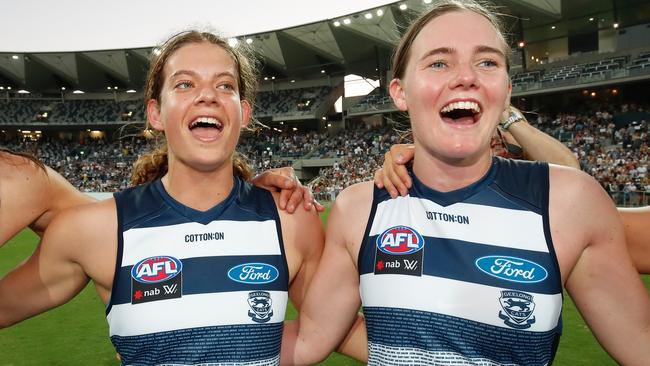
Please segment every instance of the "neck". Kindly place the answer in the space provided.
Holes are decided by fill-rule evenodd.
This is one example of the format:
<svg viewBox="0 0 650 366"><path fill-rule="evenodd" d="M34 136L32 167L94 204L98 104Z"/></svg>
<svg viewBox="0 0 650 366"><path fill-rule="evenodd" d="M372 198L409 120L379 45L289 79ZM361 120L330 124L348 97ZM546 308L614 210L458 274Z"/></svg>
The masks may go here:
<svg viewBox="0 0 650 366"><path fill-rule="evenodd" d="M200 171L183 164L174 164L170 159L168 172L162 179L163 186L169 195L179 202L186 206L199 211L205 211L213 207L226 199L232 190L234 185L233 180L233 169L230 161L224 163L224 166L214 170L208 171Z"/></svg>
<svg viewBox="0 0 650 366"><path fill-rule="evenodd" d="M489 171L492 161L492 157L490 152L483 154L476 158L456 159L441 159L431 155L416 146L413 168L413 171L419 180L428 187L440 192L449 192L466 187L480 180Z"/></svg>

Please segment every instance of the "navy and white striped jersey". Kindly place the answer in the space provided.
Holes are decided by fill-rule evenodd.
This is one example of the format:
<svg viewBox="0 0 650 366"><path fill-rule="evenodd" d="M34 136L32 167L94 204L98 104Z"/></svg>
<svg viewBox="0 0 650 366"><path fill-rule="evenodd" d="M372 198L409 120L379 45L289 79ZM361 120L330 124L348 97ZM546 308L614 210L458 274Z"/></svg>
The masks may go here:
<svg viewBox="0 0 650 366"><path fill-rule="evenodd" d="M444 193L432 190L413 177L414 183L407 197L390 198L384 190L375 189L371 214L359 255L360 289L368 332L370 365L548 365L554 357L561 330L562 285L559 268L550 234L548 209L549 191L548 164L494 158L491 168L481 180L463 189Z"/></svg>
<svg viewBox="0 0 650 366"><path fill-rule="evenodd" d="M106 312L112 341L125 365L193 365L198 364L221 365L278 365L283 323L287 300L289 276L277 209L271 194L235 178L233 191L225 201L204 212L191 209L174 200L165 190L160 180L115 194L118 216L118 253L112 293Z"/></svg>

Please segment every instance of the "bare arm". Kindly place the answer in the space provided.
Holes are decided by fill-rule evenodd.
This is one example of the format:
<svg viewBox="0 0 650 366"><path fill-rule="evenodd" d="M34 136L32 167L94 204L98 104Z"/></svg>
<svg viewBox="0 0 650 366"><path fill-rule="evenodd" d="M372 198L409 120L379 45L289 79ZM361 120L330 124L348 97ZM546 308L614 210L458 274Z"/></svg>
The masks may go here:
<svg viewBox="0 0 650 366"><path fill-rule="evenodd" d="M108 203L103 202L70 209L63 212L54 219L45 234L42 243L27 261L13 270L0 280L0 327L8 326L65 303L81 291L92 277L95 281L105 301L109 295L105 289L110 289L114 267L115 247L110 248L96 239L108 237L115 242L116 224L106 217L106 213L114 213ZM98 209L90 206L102 205ZM103 225L96 225L99 221Z"/></svg>
<svg viewBox="0 0 650 366"><path fill-rule="evenodd" d="M330 212L324 252L316 273L312 281L297 322L290 322L285 327L281 360L282 364L313 364L322 360L340 344L357 318L357 313L360 306L359 279L356 264L356 258L369 212L372 195L372 185L368 182L349 187L340 194ZM367 359L367 345L365 329L358 319L357 323L342 345L341 350L357 358Z"/></svg>
<svg viewBox="0 0 650 366"><path fill-rule="evenodd" d="M650 299L631 261L625 246L622 224L611 200L594 179L581 172L566 169L562 171L552 167L551 182L551 223L553 239L558 250L558 258L563 268L567 289L587 323L607 352L620 363L626 365L645 365L650 359Z"/></svg>
<svg viewBox="0 0 650 366"><path fill-rule="evenodd" d="M650 228L650 207L643 207L639 208L619 208L618 210L623 222L627 247L633 261L639 273L650 274L650 231L647 229Z"/></svg>
<svg viewBox="0 0 650 366"><path fill-rule="evenodd" d="M514 137L514 143L518 144L523 150L525 156L528 160L541 161L564 166L580 169L579 163L574 155L564 144L529 124L525 118L524 119L510 125L507 131Z"/></svg>

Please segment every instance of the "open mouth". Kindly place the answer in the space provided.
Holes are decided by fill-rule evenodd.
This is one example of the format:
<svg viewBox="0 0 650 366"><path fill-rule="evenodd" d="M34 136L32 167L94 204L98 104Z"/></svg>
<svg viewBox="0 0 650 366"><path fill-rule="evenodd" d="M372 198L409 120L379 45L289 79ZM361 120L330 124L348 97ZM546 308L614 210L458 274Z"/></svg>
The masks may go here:
<svg viewBox="0 0 650 366"><path fill-rule="evenodd" d="M453 102L446 105L440 112L441 117L447 122L451 123L468 124L472 124L478 121L481 112L481 108L477 102L469 101L462 101L458 102Z"/></svg>
<svg viewBox="0 0 650 366"><path fill-rule="evenodd" d="M217 119L213 117L197 117L189 126L189 130L202 129L214 129L218 131L223 131L223 126L222 122Z"/></svg>

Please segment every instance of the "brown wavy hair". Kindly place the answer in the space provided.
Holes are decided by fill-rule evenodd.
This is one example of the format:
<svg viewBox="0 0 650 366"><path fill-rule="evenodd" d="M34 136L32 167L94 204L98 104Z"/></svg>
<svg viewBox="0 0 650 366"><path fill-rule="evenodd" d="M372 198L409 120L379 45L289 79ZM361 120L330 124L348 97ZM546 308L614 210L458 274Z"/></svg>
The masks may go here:
<svg viewBox="0 0 650 366"><path fill-rule="evenodd" d="M227 40L213 33L190 30L173 36L156 49L160 52L153 53L146 81L144 99L145 107L149 100L156 100L160 105L160 95L164 82L163 69L170 57L179 49L187 44L207 42L219 46L230 54L237 68L238 85L240 100L246 100L253 106L257 90L258 80L257 61L252 52L245 44L240 43L235 47L231 47ZM131 180L132 185L140 185L163 177L168 172L168 154L166 141L163 134L159 132L152 132L159 139L158 147L153 151L140 157L134 165ZM234 175L248 181L254 174L244 157L235 151L233 155L233 163ZM150 129L150 124L147 120L146 129Z"/></svg>

